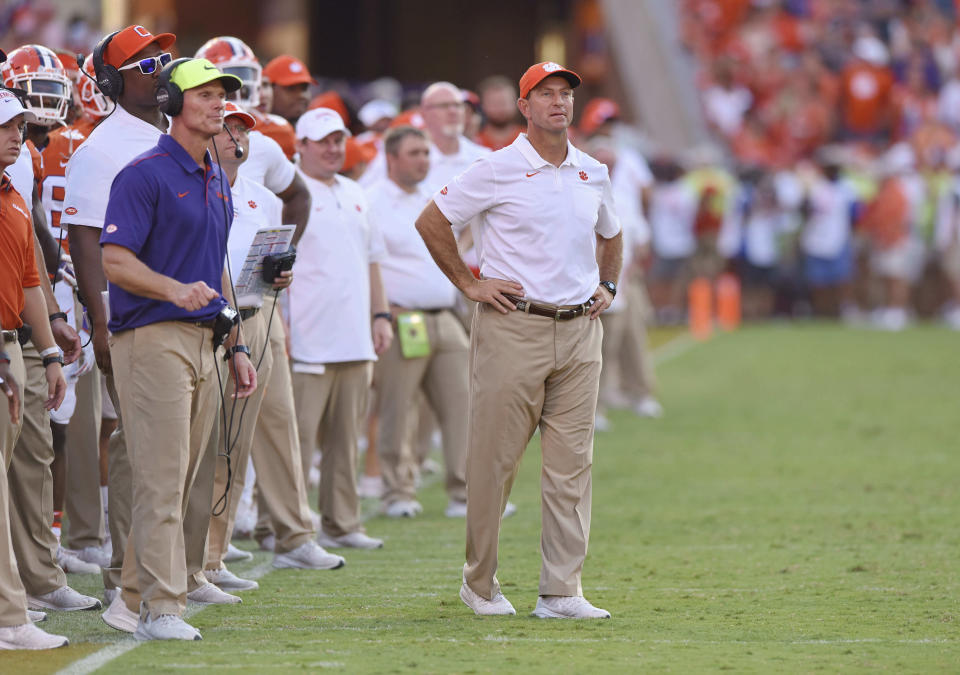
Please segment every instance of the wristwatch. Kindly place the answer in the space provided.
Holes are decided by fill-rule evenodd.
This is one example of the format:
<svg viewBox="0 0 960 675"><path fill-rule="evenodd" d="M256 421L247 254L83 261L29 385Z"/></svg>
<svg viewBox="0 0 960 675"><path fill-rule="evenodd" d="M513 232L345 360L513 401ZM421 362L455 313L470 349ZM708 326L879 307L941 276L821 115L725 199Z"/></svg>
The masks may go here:
<svg viewBox="0 0 960 675"><path fill-rule="evenodd" d="M617 287L616 283L612 281L607 280L605 281L600 281L600 285L606 288L611 294L611 295L615 297L617 292Z"/></svg>
<svg viewBox="0 0 960 675"><path fill-rule="evenodd" d="M393 317L392 313L388 312L380 312L373 314L373 320L380 318L387 320L389 322L393 322Z"/></svg>
<svg viewBox="0 0 960 675"><path fill-rule="evenodd" d="M42 362L43 367L45 368L54 363L59 363L62 367L64 363L63 355L57 354L43 357Z"/></svg>
<svg viewBox="0 0 960 675"><path fill-rule="evenodd" d="M228 362L236 353L240 352L245 353L249 358L250 354L250 349L245 345L239 344L227 349L226 348L223 360Z"/></svg>

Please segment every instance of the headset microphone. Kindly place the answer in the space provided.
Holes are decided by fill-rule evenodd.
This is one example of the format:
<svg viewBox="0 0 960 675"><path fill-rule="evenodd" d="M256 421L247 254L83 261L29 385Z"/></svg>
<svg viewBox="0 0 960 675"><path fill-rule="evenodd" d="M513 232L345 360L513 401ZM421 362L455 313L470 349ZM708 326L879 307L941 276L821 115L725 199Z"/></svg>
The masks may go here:
<svg viewBox="0 0 960 675"><path fill-rule="evenodd" d="M234 153L236 159L241 159L244 154L243 148L239 144L227 125L224 125L224 129L233 142L235 146Z"/></svg>

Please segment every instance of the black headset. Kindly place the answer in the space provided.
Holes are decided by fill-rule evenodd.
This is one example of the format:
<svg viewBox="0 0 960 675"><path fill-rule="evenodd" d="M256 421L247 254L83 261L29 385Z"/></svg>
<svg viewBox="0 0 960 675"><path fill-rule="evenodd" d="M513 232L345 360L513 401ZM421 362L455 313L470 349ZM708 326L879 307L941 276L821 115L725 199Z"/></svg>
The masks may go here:
<svg viewBox="0 0 960 675"><path fill-rule="evenodd" d="M104 62L104 54L110 42L120 31L116 31L101 39L95 47L92 55L94 70L98 87L103 95L116 102L123 91L123 80L122 75L116 67Z"/></svg>
<svg viewBox="0 0 960 675"><path fill-rule="evenodd" d="M183 90L171 80L174 70L180 65L195 59L185 57L177 59L165 66L159 74L156 91L156 100L160 111L169 116L179 115L183 107Z"/></svg>

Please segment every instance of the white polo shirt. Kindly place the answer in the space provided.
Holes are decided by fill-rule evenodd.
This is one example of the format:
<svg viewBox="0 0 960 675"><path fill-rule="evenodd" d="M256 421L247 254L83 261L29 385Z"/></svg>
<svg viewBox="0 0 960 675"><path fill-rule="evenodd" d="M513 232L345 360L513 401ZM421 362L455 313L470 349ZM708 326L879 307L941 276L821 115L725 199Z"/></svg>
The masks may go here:
<svg viewBox="0 0 960 675"><path fill-rule="evenodd" d="M537 153L523 133L512 144L480 159L435 194L433 199L443 215L455 226L473 220L473 232L483 277L516 281L522 285L528 300L561 305L579 304L587 301L597 289L600 280L596 257L596 234L608 239L620 233L620 223L615 211L607 167L568 143L567 156L559 168L551 164Z"/></svg>
<svg viewBox="0 0 960 675"><path fill-rule="evenodd" d="M235 281L243 266L250 247L258 229L269 226L278 226L282 224L282 202L269 190L262 185L239 175L231 188L234 211L234 217L229 233L227 245L231 271ZM245 307L262 307L262 297L257 295L257 300L243 305Z"/></svg>
<svg viewBox="0 0 960 675"><path fill-rule="evenodd" d="M121 169L133 159L156 145L162 133L160 129L132 115L120 106L116 106L115 111L95 128L69 159L65 174L66 182L61 223L102 228L112 182Z"/></svg>
<svg viewBox="0 0 960 675"><path fill-rule="evenodd" d="M809 190L808 197L811 208L811 213L801 235L801 243L804 253L818 258L833 259L841 255L851 236L851 224L852 208L858 198L853 186L847 181L843 179L833 182L820 178L815 181Z"/></svg>
<svg viewBox="0 0 960 675"><path fill-rule="evenodd" d="M305 363L320 364L353 361L376 360L372 340L369 265L384 260L385 248L379 230L369 219L366 196L356 182L337 174L333 187L301 173L312 197L310 216L297 250L296 274L289 290L289 312L292 359Z"/></svg>
<svg viewBox="0 0 960 675"><path fill-rule="evenodd" d="M458 291L437 266L415 227L416 220L430 200L430 194L420 184L414 193L407 193L391 180L387 179L376 183L366 189L370 207L369 218L382 233L387 255L380 265L384 285L390 303L404 308L415 309L429 309L452 308L455 304Z"/></svg>
<svg viewBox="0 0 960 675"><path fill-rule="evenodd" d="M430 170L422 185L431 194L468 168L476 159L490 154L490 150L469 140L461 135L457 152L449 155L443 153L430 141L429 146ZM367 187L387 178L387 169L385 151L380 151L371 162L359 181L362 186Z"/></svg>
<svg viewBox="0 0 960 675"><path fill-rule="evenodd" d="M253 129L249 135L249 157L239 166L238 174L264 186L276 195L289 188L294 179L296 174L296 166L288 160L279 144L274 140Z"/></svg>

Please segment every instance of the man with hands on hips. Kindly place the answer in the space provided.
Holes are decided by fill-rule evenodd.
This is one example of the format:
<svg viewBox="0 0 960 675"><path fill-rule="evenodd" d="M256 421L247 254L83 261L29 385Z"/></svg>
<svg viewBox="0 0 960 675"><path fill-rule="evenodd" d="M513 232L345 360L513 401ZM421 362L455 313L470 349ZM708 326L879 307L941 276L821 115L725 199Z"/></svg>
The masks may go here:
<svg viewBox="0 0 960 675"><path fill-rule="evenodd" d="M470 411L467 458L466 562L459 597L478 615L516 614L496 579L500 522L524 449L538 426L541 434L543 468L541 482L542 524L539 596L533 615L543 618L608 618L611 614L590 604L582 595L581 576L589 539L594 422L601 364L602 326L596 319L612 300L622 261L622 241L606 167L573 146L566 137L573 113L573 89L581 83L578 75L551 61L532 65L520 80L518 107L529 128L510 145L479 160L437 192L415 224L438 266L467 297L479 303L472 322L470 368ZM458 253L451 225L474 220L482 279L476 280Z"/></svg>

